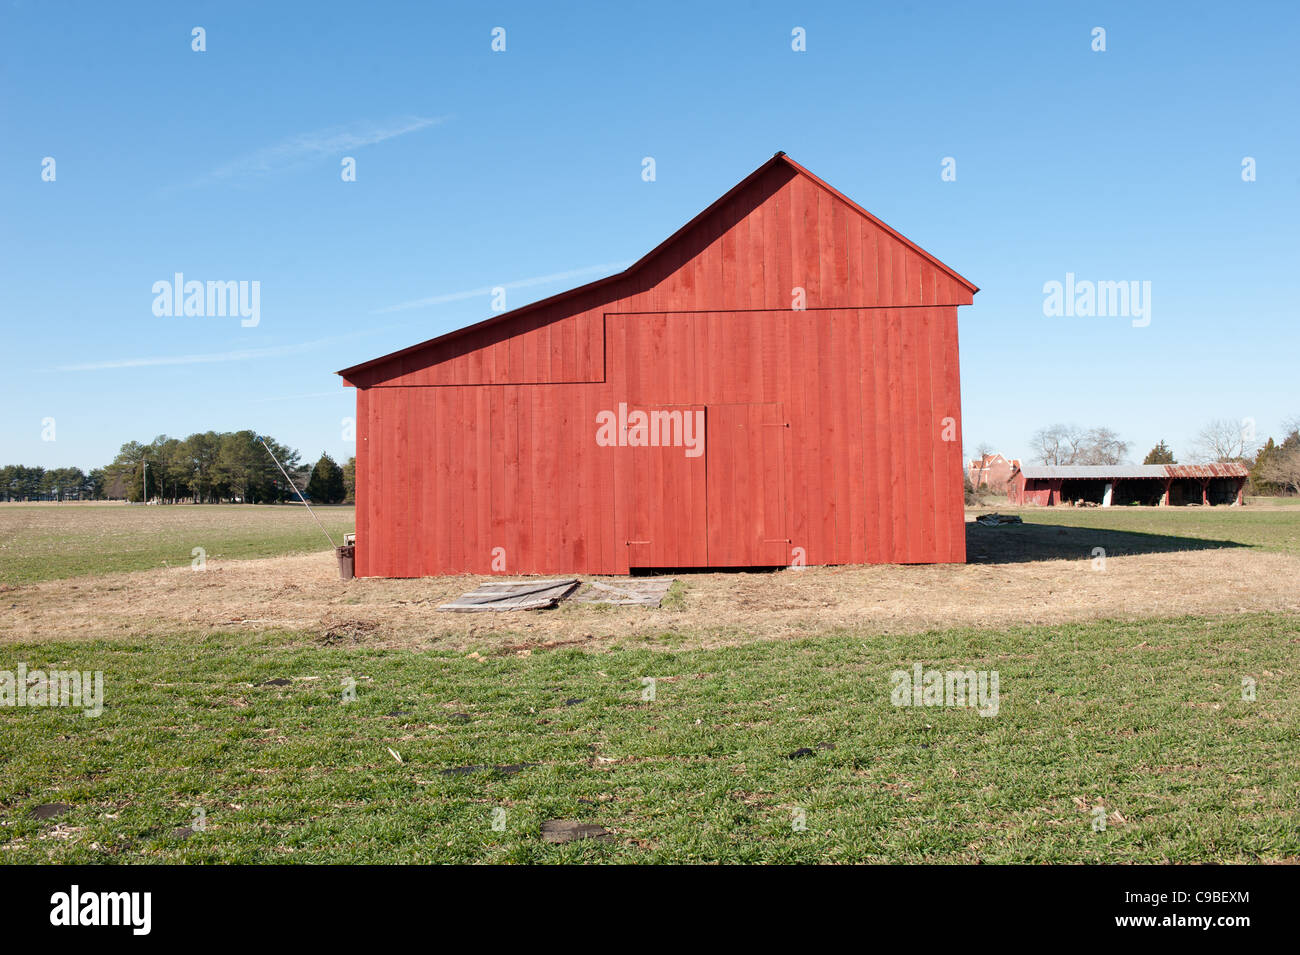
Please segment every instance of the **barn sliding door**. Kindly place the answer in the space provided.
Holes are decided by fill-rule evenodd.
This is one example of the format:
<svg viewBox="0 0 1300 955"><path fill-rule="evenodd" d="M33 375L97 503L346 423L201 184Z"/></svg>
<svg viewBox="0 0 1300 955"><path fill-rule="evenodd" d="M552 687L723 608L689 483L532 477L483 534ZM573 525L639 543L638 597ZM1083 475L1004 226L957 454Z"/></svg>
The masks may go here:
<svg viewBox="0 0 1300 955"><path fill-rule="evenodd" d="M788 426L780 403L709 405L706 411L706 440L708 520L708 564L715 567L778 566L789 565L791 557L788 527Z"/></svg>
<svg viewBox="0 0 1300 955"><path fill-rule="evenodd" d="M654 446L618 448L624 465L623 478L619 483L617 506L626 516L628 563L630 568L680 568L706 566L706 458L696 437L694 448L688 448L665 437ZM706 412L702 405L658 409L703 418Z"/></svg>

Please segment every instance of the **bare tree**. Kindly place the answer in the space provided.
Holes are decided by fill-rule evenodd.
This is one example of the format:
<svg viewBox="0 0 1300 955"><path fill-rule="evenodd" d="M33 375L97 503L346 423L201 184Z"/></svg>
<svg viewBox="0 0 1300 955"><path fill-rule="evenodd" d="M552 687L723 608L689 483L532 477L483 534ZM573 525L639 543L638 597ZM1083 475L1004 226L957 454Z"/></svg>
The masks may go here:
<svg viewBox="0 0 1300 955"><path fill-rule="evenodd" d="M1031 448L1037 460L1046 465L1063 465L1073 463L1080 434L1076 425L1056 424L1039 430L1031 438Z"/></svg>
<svg viewBox="0 0 1300 955"><path fill-rule="evenodd" d="M1262 463L1258 470L1257 479L1264 484L1276 485L1287 491L1300 493L1300 443L1281 446Z"/></svg>
<svg viewBox="0 0 1300 955"><path fill-rule="evenodd" d="M1240 460L1245 457L1247 450L1247 442L1246 433L1240 423L1229 419L1215 419L1207 424L1198 434L1193 444L1194 456L1204 462L1223 462Z"/></svg>
<svg viewBox="0 0 1300 955"><path fill-rule="evenodd" d="M1273 485L1285 492L1300 492L1300 414L1282 422L1283 441L1275 446L1270 439L1269 447L1260 451L1256 458L1256 469L1252 475L1252 481L1265 485Z"/></svg>
<svg viewBox="0 0 1300 955"><path fill-rule="evenodd" d="M1116 432L1106 427L1095 427L1086 432L1080 445L1076 463L1087 465L1116 465L1123 461L1129 449L1129 443L1121 440Z"/></svg>
<svg viewBox="0 0 1300 955"><path fill-rule="evenodd" d="M1031 447L1036 457L1041 463L1049 465L1113 465L1123 461L1129 449L1129 443L1122 440L1112 428L1096 427L1086 430L1075 425L1057 424L1037 431L1031 438Z"/></svg>

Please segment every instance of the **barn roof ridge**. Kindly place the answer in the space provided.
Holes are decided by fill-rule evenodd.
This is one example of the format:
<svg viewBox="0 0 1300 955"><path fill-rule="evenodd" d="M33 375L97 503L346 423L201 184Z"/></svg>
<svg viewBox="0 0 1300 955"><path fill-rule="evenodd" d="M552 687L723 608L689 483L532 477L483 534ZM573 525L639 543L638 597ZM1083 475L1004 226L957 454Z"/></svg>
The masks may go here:
<svg viewBox="0 0 1300 955"><path fill-rule="evenodd" d="M774 155L665 239L623 270L602 278L558 293L401 349L377 357L335 372L346 380L348 376L437 344L444 343L518 318L531 312L626 279L634 275L687 234L699 223L718 210L776 164L783 163L898 240L974 293L979 291L978 287L931 254L873 215L860 205L792 159L783 151L777 151Z"/></svg>

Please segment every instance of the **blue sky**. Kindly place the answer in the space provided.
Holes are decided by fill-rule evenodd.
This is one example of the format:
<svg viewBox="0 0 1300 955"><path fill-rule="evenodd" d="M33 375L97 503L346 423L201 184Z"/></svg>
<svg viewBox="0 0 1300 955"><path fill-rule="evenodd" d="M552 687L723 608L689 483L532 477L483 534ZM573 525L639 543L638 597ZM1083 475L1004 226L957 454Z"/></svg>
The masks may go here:
<svg viewBox="0 0 1300 955"><path fill-rule="evenodd" d="M1185 460L1193 436L1210 418L1254 418L1262 438L1300 410L1295 313L1300 293L1299 6L1267 2L1240 9L1204 4L1058 3L412 4L66 4L5 1L0 23L0 273L5 372L0 463L101 466L126 440L253 427L314 456L353 454L340 423L355 401L334 371L492 315L487 289L505 284L511 308L616 271L651 248L780 149L982 287L960 319L965 440L1023 455L1033 430L1060 420L1116 428L1140 457L1161 437ZM1044 317L1043 285L1070 272L1082 279L1151 281L1151 325L1135 329L1127 318ZM152 286L180 271L189 279L259 281L260 324L244 328L236 317L155 317ZM357 182L340 181L342 157L356 158ZM956 158L957 181L940 181L942 158ZM792 28L806 29L807 52L791 51ZM656 158L657 181L641 180L642 157ZM506 28L506 52L489 49L495 26ZM1090 49L1095 26L1106 28L1106 52ZM206 29L206 52L191 50L194 26ZM1242 182L1241 162L1254 157L1258 180ZM42 181L43 158L55 158L55 182ZM43 418L55 418L55 441L42 441Z"/></svg>

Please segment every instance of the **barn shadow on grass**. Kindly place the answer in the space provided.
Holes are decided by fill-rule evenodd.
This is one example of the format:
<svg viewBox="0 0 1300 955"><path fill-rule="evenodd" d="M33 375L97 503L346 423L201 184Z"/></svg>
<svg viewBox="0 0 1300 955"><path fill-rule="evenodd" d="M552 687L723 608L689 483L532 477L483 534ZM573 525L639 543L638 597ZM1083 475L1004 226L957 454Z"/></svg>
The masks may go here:
<svg viewBox="0 0 1300 955"><path fill-rule="evenodd" d="M968 522L966 528L967 562L974 564L1014 563L1059 560L1093 559L1095 548L1103 548L1107 557L1245 547L1237 542L1166 535L1029 523L989 526Z"/></svg>

